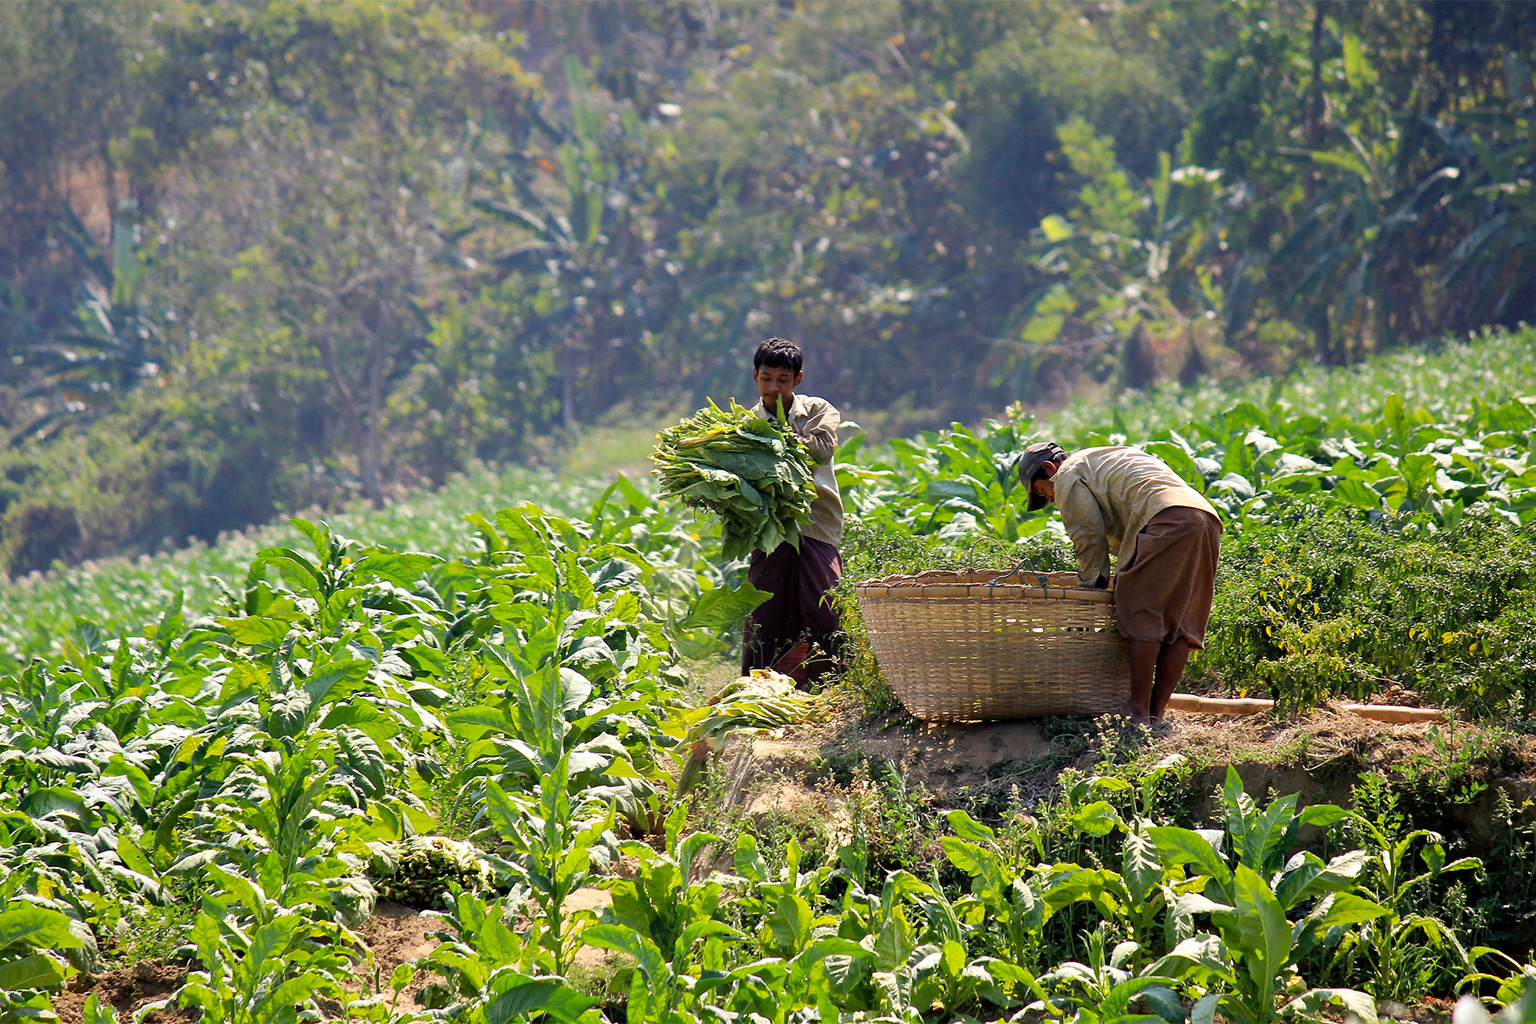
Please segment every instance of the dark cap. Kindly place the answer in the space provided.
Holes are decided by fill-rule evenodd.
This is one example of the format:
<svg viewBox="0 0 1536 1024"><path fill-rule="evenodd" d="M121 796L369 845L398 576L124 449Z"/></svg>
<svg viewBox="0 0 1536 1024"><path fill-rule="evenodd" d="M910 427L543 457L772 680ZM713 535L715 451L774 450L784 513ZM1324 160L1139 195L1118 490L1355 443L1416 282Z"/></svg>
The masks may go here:
<svg viewBox="0 0 1536 1024"><path fill-rule="evenodd" d="M1021 481L1029 492L1027 511L1035 511L1046 505L1046 499L1034 493L1032 489L1033 482L1039 477L1046 463L1059 464L1067 459L1067 452L1059 444L1052 442L1038 442L1028 446L1017 463L1017 470Z"/></svg>

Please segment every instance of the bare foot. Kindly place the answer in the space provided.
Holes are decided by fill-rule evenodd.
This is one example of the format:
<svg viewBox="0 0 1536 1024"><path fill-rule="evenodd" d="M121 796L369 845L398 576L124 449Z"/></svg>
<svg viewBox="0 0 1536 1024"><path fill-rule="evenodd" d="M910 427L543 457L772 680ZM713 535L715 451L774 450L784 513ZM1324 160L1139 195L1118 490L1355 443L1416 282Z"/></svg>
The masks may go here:
<svg viewBox="0 0 1536 1024"><path fill-rule="evenodd" d="M1132 702L1128 702L1121 708L1120 716L1129 719L1132 724L1149 724L1156 720L1150 715L1150 709L1146 707L1136 707Z"/></svg>

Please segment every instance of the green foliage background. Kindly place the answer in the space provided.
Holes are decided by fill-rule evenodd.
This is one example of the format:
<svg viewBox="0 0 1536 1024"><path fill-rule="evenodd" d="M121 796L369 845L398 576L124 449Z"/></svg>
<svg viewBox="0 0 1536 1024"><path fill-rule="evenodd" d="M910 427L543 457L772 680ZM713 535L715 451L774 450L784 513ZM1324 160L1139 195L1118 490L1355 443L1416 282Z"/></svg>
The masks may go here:
<svg viewBox="0 0 1536 1024"><path fill-rule="evenodd" d="M1357 361L1372 353L1532 317L1532 65L1536 18L1524 4L1303 4L813 3L714 6L675 2L506 5L209 3L17 4L0 13L0 363L0 420L11 437L0 480L0 548L12 573L216 536L292 510L439 484L478 461L519 462L546 450L542 438L742 392L749 349L768 333L801 341L810 359L807 383L881 436L995 413L1010 402L1117 401L1121 390Z"/></svg>

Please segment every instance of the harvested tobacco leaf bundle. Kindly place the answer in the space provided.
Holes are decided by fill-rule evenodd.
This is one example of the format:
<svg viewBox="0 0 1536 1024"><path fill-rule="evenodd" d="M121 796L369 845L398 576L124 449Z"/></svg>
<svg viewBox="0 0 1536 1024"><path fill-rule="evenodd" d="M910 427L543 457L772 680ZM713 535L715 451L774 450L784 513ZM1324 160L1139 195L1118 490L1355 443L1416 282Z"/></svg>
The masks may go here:
<svg viewBox="0 0 1536 1024"><path fill-rule="evenodd" d="M809 511L816 497L810 458L802 441L788 425L759 417L733 400L727 410L710 403L706 409L659 433L651 457L663 494L682 498L689 504L721 516L724 558L746 557L753 549L771 552L785 541L799 549L800 525L810 521Z"/></svg>
<svg viewBox="0 0 1536 1024"><path fill-rule="evenodd" d="M380 897L414 907L427 908L439 905L451 882L470 892L484 890L493 884L492 863L472 845L443 836L410 836L400 842L370 843L370 874Z"/></svg>

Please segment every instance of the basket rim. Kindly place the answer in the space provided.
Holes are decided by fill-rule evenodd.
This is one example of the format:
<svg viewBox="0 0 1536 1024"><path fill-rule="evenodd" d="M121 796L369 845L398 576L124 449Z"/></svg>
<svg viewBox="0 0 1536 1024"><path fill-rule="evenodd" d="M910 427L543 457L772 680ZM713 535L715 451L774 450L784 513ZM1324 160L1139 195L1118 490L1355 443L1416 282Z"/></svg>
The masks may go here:
<svg viewBox="0 0 1536 1024"><path fill-rule="evenodd" d="M1113 603L1113 579L1109 590L1082 586L1078 574L1072 571L1021 574L1018 582L998 583L1000 579L1014 574L1005 570L979 569L944 570L936 569L914 574L895 574L863 581L854 585L855 594L893 598L922 599L948 597L1023 598Z"/></svg>

